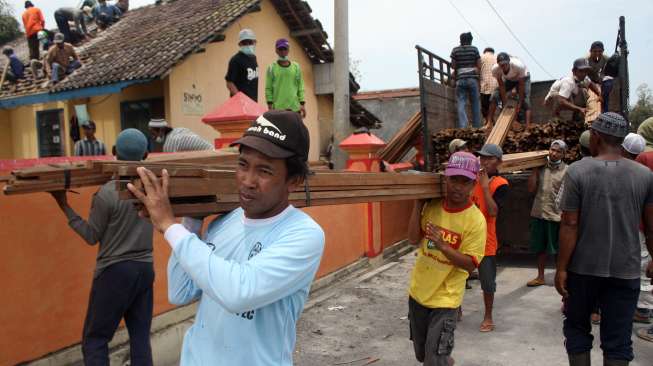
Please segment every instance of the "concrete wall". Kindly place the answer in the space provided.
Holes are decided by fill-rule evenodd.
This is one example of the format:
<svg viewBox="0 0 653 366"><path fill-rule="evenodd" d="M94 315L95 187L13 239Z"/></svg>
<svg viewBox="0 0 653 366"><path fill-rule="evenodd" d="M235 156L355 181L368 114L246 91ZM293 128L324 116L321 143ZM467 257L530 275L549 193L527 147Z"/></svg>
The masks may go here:
<svg viewBox="0 0 653 366"><path fill-rule="evenodd" d="M408 97L386 98L358 100L366 109L378 117L382 122L382 128L374 130L374 134L383 140L387 142L391 139L412 115L419 111L420 107L420 101L419 96L412 96Z"/></svg>
<svg viewBox="0 0 653 366"><path fill-rule="evenodd" d="M287 27L270 1L264 0L261 4L261 11L245 14L225 30L225 41L207 45L206 52L192 55L181 64L173 69L169 77L170 122L175 126L187 127L197 132L205 138L211 141L219 136L215 130L201 122L201 114L185 113L182 107L184 93L190 93L202 96L202 108L205 113L214 109L226 101L229 97L224 78L227 70L229 60L238 50L237 42L239 31L244 28L252 28L257 36L257 58L259 66L259 103L265 105L265 69L277 59L274 46L276 39L284 37L290 39L290 59L299 62L304 76L307 116L304 121L309 130L311 141L320 141L318 119L318 103L314 91L314 82L312 65L299 43L290 37ZM316 142L311 147L308 160L317 160L319 156L319 146ZM324 103L320 105L325 108L333 108Z"/></svg>
<svg viewBox="0 0 653 366"><path fill-rule="evenodd" d="M0 334L0 365L14 364L39 358L51 353L79 343L94 269L97 247L87 245L68 226L65 218L49 195L42 193L1 197L0 202L0 212L12 212L0 224L0 242L8 243L7 252L0 259L0 297L6 299L0 318L3 330ZM347 266L364 256L369 235L367 203L346 205L314 207L304 209L325 231L326 245L318 273L319 278ZM412 207L412 201L382 203L381 221L374 224L381 234L382 247L385 248L405 238L407 223ZM170 250L160 234L155 234L154 249L156 278L154 292L154 314L162 314L174 308L167 300L166 266ZM70 205L83 217L87 217L93 195L97 188L90 187L78 190L80 195L69 195ZM39 230L25 230L29 226Z"/></svg>

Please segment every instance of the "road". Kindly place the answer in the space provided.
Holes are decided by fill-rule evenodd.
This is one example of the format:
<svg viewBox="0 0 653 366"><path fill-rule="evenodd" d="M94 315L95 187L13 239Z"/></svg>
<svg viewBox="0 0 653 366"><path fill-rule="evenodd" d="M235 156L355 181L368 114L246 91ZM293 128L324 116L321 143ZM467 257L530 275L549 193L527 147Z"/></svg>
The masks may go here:
<svg viewBox="0 0 653 366"><path fill-rule="evenodd" d="M319 294L314 294L311 298L334 296L305 310L298 324L297 345L295 353L295 365L300 366L344 365L351 366L363 366L372 361L374 366L391 365L411 366L420 364L415 360L411 342L408 338L407 301L406 289L415 257L412 251L370 278L357 277L337 284ZM478 280L471 282L473 289L467 291L463 304L464 315L456 331L454 356L457 366L546 366L567 364L566 354L563 347L561 301L552 284L553 270L547 271L547 286L529 288L524 285L534 274L534 269L512 265L499 267L495 308L496 331L489 333L479 333L478 328L482 319L482 296ZM651 366L653 358L653 344L641 340L633 335L636 358L630 366ZM595 347L592 353L592 362L596 365L602 364L601 352L598 346L598 327L594 327Z"/></svg>

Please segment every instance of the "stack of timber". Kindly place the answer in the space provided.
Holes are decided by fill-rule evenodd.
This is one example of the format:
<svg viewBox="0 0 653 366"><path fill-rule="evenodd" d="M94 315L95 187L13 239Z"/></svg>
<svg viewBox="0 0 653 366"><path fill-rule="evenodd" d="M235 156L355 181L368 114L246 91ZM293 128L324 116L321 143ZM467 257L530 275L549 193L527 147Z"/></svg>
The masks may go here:
<svg viewBox="0 0 653 366"><path fill-rule="evenodd" d="M504 155L502 164L499 170L500 173L506 173L520 171L543 166L547 163L548 150L543 150L541 151L536 151L520 153L508 154Z"/></svg>
<svg viewBox="0 0 653 366"><path fill-rule="evenodd" d="M433 198L442 196L441 175L432 173L413 173L405 174L383 173L318 172L308 177L307 182L290 195L290 202L297 207L316 206ZM234 171L196 168L188 168L168 169L170 175L168 192L175 216L200 216L227 212L239 207L239 196ZM117 184L121 199L133 199L131 192L126 189L126 183L131 182L140 189L142 184L136 173L136 165L126 165L118 168L124 177L131 175L131 179L118 181ZM160 177L162 166L145 166Z"/></svg>
<svg viewBox="0 0 653 366"><path fill-rule="evenodd" d="M95 160L70 163L51 164L13 171L10 176L4 178L5 184L3 190L6 195L57 191L62 190L101 185L109 181L121 166L132 164L142 164L142 162L128 162L112 160ZM156 155L146 160L147 164L160 165L172 168L188 167L193 164L200 164L204 167L231 169L236 165L237 154L232 152L210 151L199 151Z"/></svg>
<svg viewBox="0 0 653 366"><path fill-rule="evenodd" d="M552 141L558 139L565 141L569 148L564 159L569 163L581 159L578 140L580 135L585 129L582 122L556 120L546 123L536 123L529 129L519 132L509 131L502 147L505 154L520 153L530 151L548 150ZM443 130L433 135L433 149L435 157L436 167L447 161L449 156L448 145L452 139L459 138L467 141L471 151L479 151L486 140L485 130L468 128L466 129L451 129Z"/></svg>
<svg viewBox="0 0 653 366"><path fill-rule="evenodd" d="M487 144L494 144L500 146L502 146L507 136L508 132L511 128L513 122L516 116L516 102L511 98L502 110L485 142Z"/></svg>
<svg viewBox="0 0 653 366"><path fill-rule="evenodd" d="M421 112L417 112L412 116L392 138L385 147L377 152L377 156L383 161L390 163L399 163L402 159L414 145L416 139L418 138L421 131Z"/></svg>

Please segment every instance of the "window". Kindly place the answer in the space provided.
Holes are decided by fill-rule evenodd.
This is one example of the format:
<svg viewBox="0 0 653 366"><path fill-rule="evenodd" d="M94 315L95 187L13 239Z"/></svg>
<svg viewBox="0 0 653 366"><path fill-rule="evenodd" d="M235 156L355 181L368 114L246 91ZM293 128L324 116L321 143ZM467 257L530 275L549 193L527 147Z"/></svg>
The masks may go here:
<svg viewBox="0 0 653 366"><path fill-rule="evenodd" d="M165 118L164 98L155 98L157 99L152 99L137 101L127 101L121 103L121 129L134 128L139 130L149 137L148 122L153 118Z"/></svg>
<svg viewBox="0 0 653 366"><path fill-rule="evenodd" d="M37 111L37 127L38 141L39 157L49 157L62 156L64 155L63 146L63 109Z"/></svg>

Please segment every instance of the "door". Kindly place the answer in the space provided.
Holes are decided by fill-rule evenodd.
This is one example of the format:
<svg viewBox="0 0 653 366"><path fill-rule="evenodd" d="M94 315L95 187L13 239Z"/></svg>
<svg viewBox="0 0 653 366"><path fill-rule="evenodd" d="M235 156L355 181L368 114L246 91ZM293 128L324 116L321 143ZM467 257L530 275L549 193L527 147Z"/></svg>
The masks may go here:
<svg viewBox="0 0 653 366"><path fill-rule="evenodd" d="M39 157L50 157L63 156L64 154L63 137L63 109L56 109L37 112L37 127L38 139Z"/></svg>
<svg viewBox="0 0 653 366"><path fill-rule="evenodd" d="M148 122L153 118L165 118L164 103L163 98L156 98L158 99L153 99L137 101L127 101L121 103L121 129L134 128L139 130L149 137Z"/></svg>

